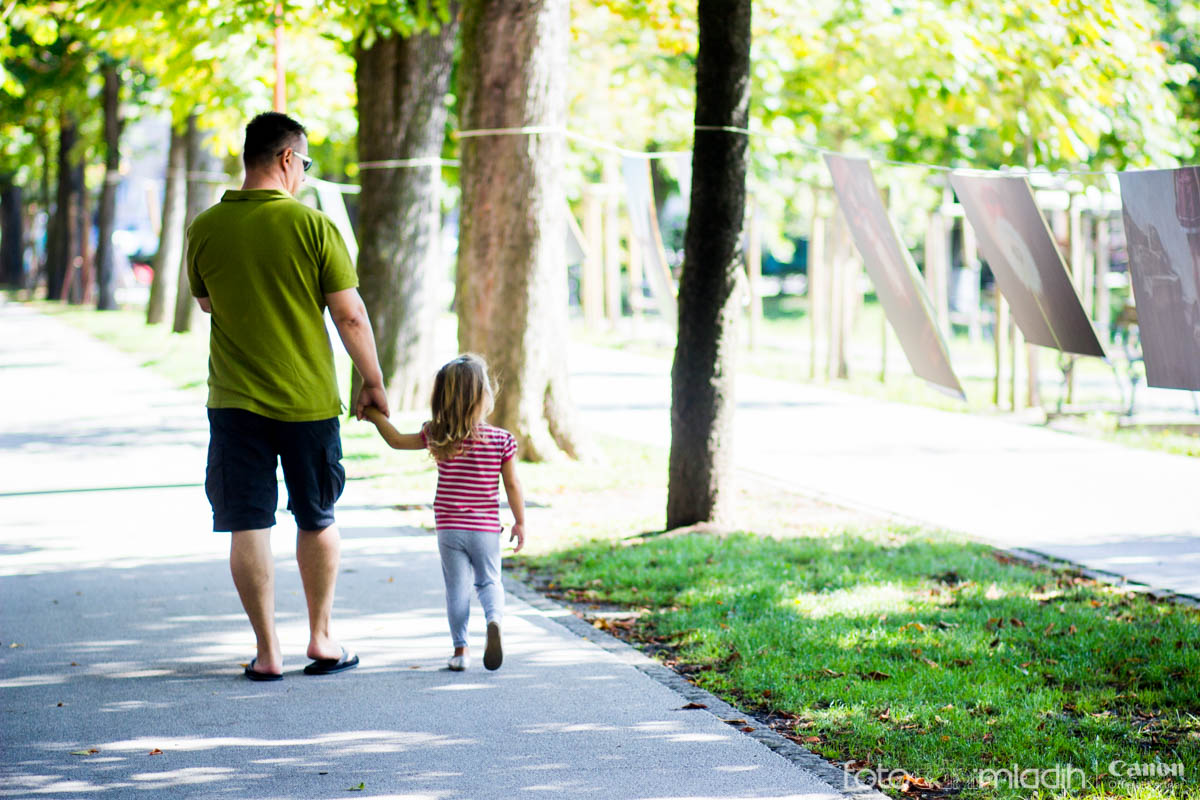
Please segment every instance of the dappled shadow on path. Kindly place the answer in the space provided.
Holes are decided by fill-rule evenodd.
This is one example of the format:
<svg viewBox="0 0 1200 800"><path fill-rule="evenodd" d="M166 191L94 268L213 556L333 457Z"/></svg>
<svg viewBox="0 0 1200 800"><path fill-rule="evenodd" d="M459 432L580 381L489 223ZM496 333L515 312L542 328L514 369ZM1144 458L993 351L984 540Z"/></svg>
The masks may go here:
<svg viewBox="0 0 1200 800"><path fill-rule="evenodd" d="M363 660L357 671L318 678L301 673L307 628L298 572L290 555L277 558L277 616L287 665L281 683L252 683L241 676L242 665L253 653L253 639L222 557L192 553L141 564L114 551L112 565L95 562L81 568L64 559L58 568L0 577L0 600L6 622L0 649L0 707L7 727L0 743L0 797L43 794L107 798L160 796L305 797L339 795L362 784L366 793L441 798L514 796L675 797L799 797L779 782L753 780L767 769L765 748L749 751L740 736L714 719L702 720L679 709L679 697L654 684L647 695L628 692L631 671L521 604L512 608L505 627L506 661L500 672L445 670L449 646L438 561L432 536L396 528L346 528L334 630ZM482 627L475 608L471 639L479 647Z"/></svg>

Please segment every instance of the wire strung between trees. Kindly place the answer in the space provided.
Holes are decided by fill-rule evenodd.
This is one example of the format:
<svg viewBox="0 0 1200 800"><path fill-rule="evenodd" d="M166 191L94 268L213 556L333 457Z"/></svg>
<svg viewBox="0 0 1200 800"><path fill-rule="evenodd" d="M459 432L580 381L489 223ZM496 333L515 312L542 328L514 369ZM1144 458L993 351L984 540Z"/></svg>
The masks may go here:
<svg viewBox="0 0 1200 800"><path fill-rule="evenodd" d="M864 158L872 162L898 167L923 169L935 172L989 174L999 172L1017 175L1080 176L1115 176L1126 170L1106 169L1090 170L1074 169L1052 169L1045 167L1007 167L997 168L958 167L922 162L913 162L866 155L854 155L813 144L793 136L754 131L734 126L695 125L692 131L724 132L780 141L819 155L833 155L855 158ZM630 150L596 138L575 132L563 126L533 126L480 129L461 131L451 134L459 139L492 136L558 134L603 150L631 157L652 158L665 158L691 155L690 151L651 152Z"/></svg>

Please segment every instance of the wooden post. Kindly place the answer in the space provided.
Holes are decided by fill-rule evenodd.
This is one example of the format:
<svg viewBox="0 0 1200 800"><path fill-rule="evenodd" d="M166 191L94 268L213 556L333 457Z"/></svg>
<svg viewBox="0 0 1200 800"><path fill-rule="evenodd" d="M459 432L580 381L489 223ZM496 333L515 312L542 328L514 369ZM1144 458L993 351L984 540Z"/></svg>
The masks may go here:
<svg viewBox="0 0 1200 800"><path fill-rule="evenodd" d="M762 247L758 203L752 198L748 198L748 215L747 228L748 234L746 254L746 270L748 286L748 302L749 320L748 343L751 350L755 350L760 340L763 314L761 291L761 279Z"/></svg>
<svg viewBox="0 0 1200 800"><path fill-rule="evenodd" d="M581 199L583 222L583 237L587 248L581 270L580 300L586 325L590 329L598 328L604 317L604 304L605 286L603 240L603 204L598 188L585 185Z"/></svg>
<svg viewBox="0 0 1200 800"><path fill-rule="evenodd" d="M627 218L626 235L628 246L628 268L630 287L629 302L632 316L636 322L641 319L644 303L643 289L642 256L633 225L632 221Z"/></svg>
<svg viewBox="0 0 1200 800"><path fill-rule="evenodd" d="M995 308L993 328L995 372L993 395L993 404L998 408L1003 404L1004 398L1003 388L1004 384L1005 368L1008 360L1007 354L1009 319L1009 315L1007 303L997 286L995 292Z"/></svg>
<svg viewBox="0 0 1200 800"><path fill-rule="evenodd" d="M880 383L886 383L887 375L887 364L888 342L889 326L885 313L881 320L881 356L879 378Z"/></svg>
<svg viewBox="0 0 1200 800"><path fill-rule="evenodd" d="M948 268L947 226L944 215L936 209L931 213L926 233L924 255L926 285L934 310L936 324L945 337L949 335L948 288L947 284Z"/></svg>
<svg viewBox="0 0 1200 800"><path fill-rule="evenodd" d="M1031 408L1040 406L1041 402L1040 391L1040 350L1038 346L1026 343L1025 347L1028 371L1026 405Z"/></svg>
<svg viewBox="0 0 1200 800"><path fill-rule="evenodd" d="M814 191L813 215L807 253L807 291L809 300L810 354L809 372L811 379L815 380L818 373L818 354L822 321L826 306L823 300L826 291L827 275L825 260L825 221L819 212Z"/></svg>
<svg viewBox="0 0 1200 800"><path fill-rule="evenodd" d="M1106 346L1111 343L1110 304L1108 286L1108 276L1111 264L1110 237L1110 223L1107 216L1097 216L1094 228L1096 263L1095 296L1094 318L1098 327L1102 343Z"/></svg>
<svg viewBox="0 0 1200 800"><path fill-rule="evenodd" d="M1024 348L1024 339L1019 327L1012 318L1010 313L1008 326L1009 336L1009 365L1010 387L1010 410L1016 412L1022 408L1024 398L1022 390L1023 386L1022 373L1026 371L1021 368L1021 361L1020 354Z"/></svg>
<svg viewBox="0 0 1200 800"><path fill-rule="evenodd" d="M826 316L827 332L826 379L837 378L839 358L839 336L844 308L842 283L844 274L842 261L836 242L836 236L831 236L828 258L827 305L828 312ZM836 218L830 222L836 232L837 224Z"/></svg>
<svg viewBox="0 0 1200 800"><path fill-rule="evenodd" d="M605 194L603 229L603 246L606 300L605 304L607 317L610 323L614 325L623 317L621 275L620 220L619 211L619 196L610 183L605 185L609 187Z"/></svg>
<svg viewBox="0 0 1200 800"><path fill-rule="evenodd" d="M962 240L964 269L968 270L968 279L972 287L970 304L967 310L968 318L968 338L973 343L978 343L982 338L981 311L981 264L978 257L976 236L971 225L964 215L962 219Z"/></svg>

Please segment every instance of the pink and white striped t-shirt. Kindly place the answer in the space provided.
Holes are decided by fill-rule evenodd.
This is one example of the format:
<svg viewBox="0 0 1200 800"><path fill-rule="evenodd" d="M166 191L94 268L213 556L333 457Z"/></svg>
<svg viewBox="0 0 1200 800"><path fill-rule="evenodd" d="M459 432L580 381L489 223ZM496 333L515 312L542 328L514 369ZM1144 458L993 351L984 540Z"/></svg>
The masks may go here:
<svg viewBox="0 0 1200 800"><path fill-rule="evenodd" d="M515 456L516 448L515 438L507 431L481 422L472 437L464 443L462 452L451 460L437 461L438 480L434 503L436 527L440 530L465 530L498 533L503 530L499 518L498 484L502 464ZM423 429L420 437L428 445Z"/></svg>

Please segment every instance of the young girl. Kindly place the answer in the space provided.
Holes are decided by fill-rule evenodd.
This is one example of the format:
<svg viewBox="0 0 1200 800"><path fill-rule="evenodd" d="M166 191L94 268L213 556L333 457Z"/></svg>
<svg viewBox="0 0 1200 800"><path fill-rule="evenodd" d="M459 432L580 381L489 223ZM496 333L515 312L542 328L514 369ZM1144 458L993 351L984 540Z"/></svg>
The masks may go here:
<svg viewBox="0 0 1200 800"><path fill-rule="evenodd" d="M409 450L428 449L437 463L438 479L434 507L439 549L446 592L446 606L455 651L448 663L450 670L461 671L469 667L467 629L472 578L487 620L487 636L483 664L489 670L498 669L502 663L501 624L504 594L500 576L501 563L499 543L503 529L499 521L498 480L502 478L514 521L509 541L516 541L514 552L522 550L525 534L522 489L515 470L516 439L509 433L483 421L492 410L494 398L485 362L478 356L465 353L445 365L437 372L432 394L432 417L417 434L402 434L373 406L365 412L392 448Z"/></svg>

